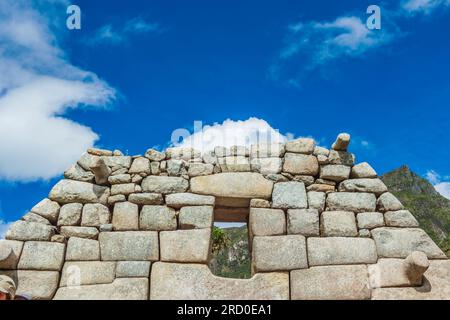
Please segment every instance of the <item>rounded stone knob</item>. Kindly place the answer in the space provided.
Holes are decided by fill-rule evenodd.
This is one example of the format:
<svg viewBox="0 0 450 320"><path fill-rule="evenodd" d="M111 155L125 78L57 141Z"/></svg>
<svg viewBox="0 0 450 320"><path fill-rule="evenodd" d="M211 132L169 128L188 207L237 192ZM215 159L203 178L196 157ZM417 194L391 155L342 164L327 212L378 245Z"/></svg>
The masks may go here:
<svg viewBox="0 0 450 320"><path fill-rule="evenodd" d="M407 275L411 280L422 282L421 281L423 275L429 267L429 261L426 254L420 251L413 251L404 261L405 264Z"/></svg>
<svg viewBox="0 0 450 320"><path fill-rule="evenodd" d="M340 133L337 137L335 142L333 143L332 148L333 150L340 151L346 151L350 142L350 135L347 133Z"/></svg>

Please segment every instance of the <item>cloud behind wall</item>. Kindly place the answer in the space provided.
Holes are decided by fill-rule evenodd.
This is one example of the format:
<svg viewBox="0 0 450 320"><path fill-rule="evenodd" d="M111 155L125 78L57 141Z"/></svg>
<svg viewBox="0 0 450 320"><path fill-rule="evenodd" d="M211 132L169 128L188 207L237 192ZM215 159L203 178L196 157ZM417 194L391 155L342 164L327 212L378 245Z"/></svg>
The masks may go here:
<svg viewBox="0 0 450 320"><path fill-rule="evenodd" d="M57 35L51 31L49 23L53 19L41 12L53 12L54 10L46 11L42 1L2 0L0 4L0 148L1 152L0 163L0 179L12 181L26 181L51 178L60 174L75 161L85 149L93 145L98 138L97 134L88 127L64 117L64 113L71 108L82 108L89 105L103 108L115 98L115 90L95 74L72 65L64 52L57 44ZM55 0L46 5L52 7L66 5L66 1ZM39 12L34 5L39 5Z"/></svg>

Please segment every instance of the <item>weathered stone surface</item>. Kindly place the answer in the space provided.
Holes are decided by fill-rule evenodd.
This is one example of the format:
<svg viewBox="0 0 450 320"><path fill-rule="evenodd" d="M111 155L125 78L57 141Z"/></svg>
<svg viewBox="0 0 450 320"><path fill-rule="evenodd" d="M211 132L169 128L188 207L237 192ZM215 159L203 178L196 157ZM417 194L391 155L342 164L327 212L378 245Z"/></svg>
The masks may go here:
<svg viewBox="0 0 450 320"><path fill-rule="evenodd" d="M143 180L141 185L144 192L157 193L166 194L184 192L189 188L189 182L185 179L178 177L156 176L148 176ZM197 177L192 179L197 179L201 177Z"/></svg>
<svg viewBox="0 0 450 320"><path fill-rule="evenodd" d="M291 271L290 283L291 287L291 299L296 300L355 300L370 299L371 293L369 286L369 282L367 268L365 265L348 265L344 266L327 266L313 267L308 269Z"/></svg>
<svg viewBox="0 0 450 320"><path fill-rule="evenodd" d="M418 287L400 288L382 288L374 289L372 293L372 299L377 300L448 300L450 289L450 284L448 279L450 278L450 260L431 260L429 269L425 272L422 286Z"/></svg>
<svg viewBox="0 0 450 320"><path fill-rule="evenodd" d="M4 274L12 278L16 284L17 288L16 295L26 296L33 300L48 300L52 298L56 291L58 287L59 279L59 271L33 271L29 270L5 271L0 270L0 274Z"/></svg>
<svg viewBox="0 0 450 320"><path fill-rule="evenodd" d="M349 166L341 165L333 165L329 164L331 165L324 165L320 167L320 178L322 179L331 180L336 182L340 182L349 178L351 168Z"/></svg>
<svg viewBox="0 0 450 320"><path fill-rule="evenodd" d="M134 183L128 183L126 184L115 184L111 186L111 194L112 196L121 194L123 195L127 195L131 194L135 192L135 188L136 184Z"/></svg>
<svg viewBox="0 0 450 320"><path fill-rule="evenodd" d="M271 205L270 201L262 199L251 199L250 203L250 207L259 208L270 208L271 206Z"/></svg>
<svg viewBox="0 0 450 320"><path fill-rule="evenodd" d="M54 186L50 192L49 197L50 199L64 204L69 203L75 202L84 203L99 203L106 204L109 196L110 192L109 188L102 186L95 185L90 183L65 179L60 181Z"/></svg>
<svg viewBox="0 0 450 320"><path fill-rule="evenodd" d="M369 238L371 237L371 233L369 229L359 229L358 232L359 237L365 238Z"/></svg>
<svg viewBox="0 0 450 320"><path fill-rule="evenodd" d="M214 149L214 154L218 157L222 157L231 156L231 150L228 148L221 146L216 146Z"/></svg>
<svg viewBox="0 0 450 320"><path fill-rule="evenodd" d="M211 229L192 229L194 230L160 231L161 261L176 262L188 262L207 263L209 255L210 249Z"/></svg>
<svg viewBox="0 0 450 320"><path fill-rule="evenodd" d="M109 284L102 284L81 286L77 289L66 287L59 288L54 298L56 300L147 300L148 296L149 286L147 278L119 278L114 280L114 282Z"/></svg>
<svg viewBox="0 0 450 320"><path fill-rule="evenodd" d="M266 179L259 173L243 172L241 173L220 173L215 175L195 177L191 179L191 191L195 193L221 197L242 198L255 198L270 199L272 194L273 182Z"/></svg>
<svg viewBox="0 0 450 320"><path fill-rule="evenodd" d="M94 175L92 172L84 170L82 167L77 164L73 165L69 169L64 172L64 177L67 179L77 180L80 181L92 183L94 180Z"/></svg>
<svg viewBox="0 0 450 320"><path fill-rule="evenodd" d="M45 218L39 215L32 212L29 212L22 217L22 220L29 222L32 222L39 223L47 225L51 225L51 223Z"/></svg>
<svg viewBox="0 0 450 320"><path fill-rule="evenodd" d="M166 196L166 204L171 207L178 209L184 206L214 206L215 202L215 197L211 196L200 195L191 193L173 193L175 194L170 194Z"/></svg>
<svg viewBox="0 0 450 320"><path fill-rule="evenodd" d="M126 168L130 168L132 160L131 156L101 156L101 158L105 163L108 166L112 168L115 167Z"/></svg>
<svg viewBox="0 0 450 320"><path fill-rule="evenodd" d="M124 174L117 174L109 176L108 181L111 184L124 184L131 183L131 175L127 173L122 173Z"/></svg>
<svg viewBox="0 0 450 320"><path fill-rule="evenodd" d="M257 144L251 145L250 154L251 158L255 158L260 157L258 158L273 157L282 157L285 153L285 147L283 144L279 143L274 143L270 144Z"/></svg>
<svg viewBox="0 0 450 320"><path fill-rule="evenodd" d="M180 209L179 215L179 225L180 229L194 229L211 228L213 224L213 215L214 215L212 206L187 206Z"/></svg>
<svg viewBox="0 0 450 320"><path fill-rule="evenodd" d="M137 230L139 229L139 212L138 205L128 202L121 202L115 204L113 214L112 222L114 230L122 231Z"/></svg>
<svg viewBox="0 0 450 320"><path fill-rule="evenodd" d="M157 193L140 193L136 194L130 194L128 198L128 201L139 205L157 205L161 204L165 201L164 200L162 195Z"/></svg>
<svg viewBox="0 0 450 320"><path fill-rule="evenodd" d="M231 155L236 156L249 156L249 149L245 146L237 146L235 145L230 147L230 151Z"/></svg>
<svg viewBox="0 0 450 320"><path fill-rule="evenodd" d="M62 226L60 230L60 234L63 235L68 238L71 237L75 237L91 239L97 239L99 233L96 227L88 227L66 226Z"/></svg>
<svg viewBox="0 0 450 320"><path fill-rule="evenodd" d="M153 231L129 231L127 232L104 232L100 233L99 238L101 254L101 259L105 261L125 260L144 261L155 261L159 259L158 233Z"/></svg>
<svg viewBox="0 0 450 320"><path fill-rule="evenodd" d="M218 158L218 163L220 166L222 172L246 172L251 171L251 167L250 165L249 158L248 158L244 156L230 156L222 158Z"/></svg>
<svg viewBox="0 0 450 320"><path fill-rule="evenodd" d="M150 168L150 160L146 158L142 157L137 157L139 158L134 159L131 166L129 170L129 173L144 173L149 174L151 173Z"/></svg>
<svg viewBox="0 0 450 320"><path fill-rule="evenodd" d="M111 224L101 224L99 228L100 232L108 232L113 231L113 225Z"/></svg>
<svg viewBox="0 0 450 320"><path fill-rule="evenodd" d="M145 277L149 277L149 274L151 265L151 261L118 261L116 267L116 277L120 278L123 277L128 278Z"/></svg>
<svg viewBox="0 0 450 320"><path fill-rule="evenodd" d="M188 160L197 158L201 158L201 152L197 150L192 148L184 147L174 147L172 148L167 148L166 151L166 155L168 159L177 159Z"/></svg>
<svg viewBox="0 0 450 320"><path fill-rule="evenodd" d="M95 179L95 183L101 185L105 184L108 182L108 178L112 171L111 168L106 165L105 161L101 158L96 158L93 162L90 167L91 171L94 173Z"/></svg>
<svg viewBox="0 0 450 320"><path fill-rule="evenodd" d="M329 237L315 238L311 237L307 239L308 257L309 266L328 265L355 264L374 263L377 261L377 253L375 243L372 239L362 238L338 237Z"/></svg>
<svg viewBox="0 0 450 320"><path fill-rule="evenodd" d="M329 164L340 165L351 166L354 164L355 158L354 154L348 152L342 151L330 150L328 157L326 161Z"/></svg>
<svg viewBox="0 0 450 320"><path fill-rule="evenodd" d="M372 230L372 236L375 241L379 257L394 258L406 258L412 251L421 251L425 253L429 259L445 259L446 257L442 251L421 228L390 228L384 227L382 228L377 228Z"/></svg>
<svg viewBox="0 0 450 320"><path fill-rule="evenodd" d="M430 265L430 263L425 253L418 251L414 251L404 260L404 264L406 271L407 275L411 282L421 284L423 279L423 274L426 272Z"/></svg>
<svg viewBox="0 0 450 320"><path fill-rule="evenodd" d="M166 157L166 156L165 152L160 152L156 150L152 149L148 149L145 154L145 157L152 161L161 161L165 159Z"/></svg>
<svg viewBox="0 0 450 320"><path fill-rule="evenodd" d="M50 199L45 199L41 201L31 209L31 212L35 213L43 217L49 221L55 224L58 218L59 210L60 210L60 206L57 202L49 200Z"/></svg>
<svg viewBox="0 0 450 320"><path fill-rule="evenodd" d="M327 157L328 157L330 150L326 148L318 146L317 145L314 149L313 154L317 156L321 155Z"/></svg>
<svg viewBox="0 0 450 320"><path fill-rule="evenodd" d="M305 236L319 236L320 232L319 227L319 213L317 209L289 209L287 212L287 234L299 234Z"/></svg>
<svg viewBox="0 0 450 320"><path fill-rule="evenodd" d="M312 176L302 175L295 175L292 180L293 181L303 182L306 185L304 186L308 186L314 184L315 180L316 179Z"/></svg>
<svg viewBox="0 0 450 320"><path fill-rule="evenodd" d="M308 191L307 194L308 203L308 207L312 209L317 209L320 214L325 208L325 203L326 195L324 192Z"/></svg>
<svg viewBox="0 0 450 320"><path fill-rule="evenodd" d="M324 193L335 191L335 186L327 184L320 184L316 183L307 187L308 192L309 191L324 192L326 192Z"/></svg>
<svg viewBox="0 0 450 320"><path fill-rule="evenodd" d="M214 164L206 163L208 164L200 163L192 163L189 165L188 174L191 177L206 175L209 175L213 173L214 166L212 165Z"/></svg>
<svg viewBox="0 0 450 320"><path fill-rule="evenodd" d="M109 224L111 219L111 214L108 207L101 204L87 204L83 206L81 225L88 227L98 227L103 224Z"/></svg>
<svg viewBox="0 0 450 320"><path fill-rule="evenodd" d="M315 148L315 143L314 139L308 138L300 138L295 140L289 141L285 144L285 148L287 152L299 153L304 154L312 154Z"/></svg>
<svg viewBox="0 0 450 320"><path fill-rule="evenodd" d="M71 237L68 241L67 246L66 255L65 259L71 261L85 261L100 260L100 249L99 242L95 240L87 239L83 238Z"/></svg>
<svg viewBox="0 0 450 320"><path fill-rule="evenodd" d="M280 209L250 208L249 220L250 232L252 236L262 236L281 235L286 233L286 222L285 213Z"/></svg>
<svg viewBox="0 0 450 320"><path fill-rule="evenodd" d="M78 161L77 164L85 170L90 172L90 167L93 163L98 157L99 156L92 155L88 153L84 153Z"/></svg>
<svg viewBox="0 0 450 320"><path fill-rule="evenodd" d="M360 193L338 192L328 193L326 201L328 209L334 211L342 211L365 212L371 212L375 211L376 203L376 198L374 194L368 193Z"/></svg>
<svg viewBox="0 0 450 320"><path fill-rule="evenodd" d="M62 265L64 261L65 245L60 243L50 242L33 241L29 241L24 244L23 249L18 265L18 269L29 270L51 270L57 271L61 270Z"/></svg>
<svg viewBox="0 0 450 320"><path fill-rule="evenodd" d="M157 206L145 205L142 209L140 214L139 221L139 229L144 230L162 231L163 230L176 230L177 226L176 211L172 208L165 206Z"/></svg>
<svg viewBox="0 0 450 320"><path fill-rule="evenodd" d="M55 229L51 226L39 223L33 222L20 221L16 221L11 225L6 233L5 238L9 240L32 241L50 241L51 237L55 234Z"/></svg>
<svg viewBox="0 0 450 320"><path fill-rule="evenodd" d="M318 161L316 157L312 155L308 155L291 153L286 153L284 160L283 171L286 172L297 175L309 175L314 176L318 174L319 170L319 166Z"/></svg>
<svg viewBox="0 0 450 320"><path fill-rule="evenodd" d="M342 151L346 151L350 142L350 135L347 133L340 133L337 137L335 141L332 146L332 149L335 150Z"/></svg>
<svg viewBox="0 0 450 320"><path fill-rule="evenodd" d="M377 209L381 212L392 211L396 211L404 209L404 208L401 202L392 194L388 192L387 192L385 193L384 193L378 198L377 203Z"/></svg>
<svg viewBox="0 0 450 320"><path fill-rule="evenodd" d="M87 152L92 155L101 156L112 156L113 154L113 152L109 150L97 148L88 148Z"/></svg>
<svg viewBox="0 0 450 320"><path fill-rule="evenodd" d="M342 182L339 186L339 191L348 192L366 192L375 193L377 196L387 191L386 185L378 178L374 179L368 179L364 178L362 179L350 179Z"/></svg>
<svg viewBox="0 0 450 320"><path fill-rule="evenodd" d="M213 165L217 163L217 157L214 152L215 151L206 151L202 156L203 162L207 164L211 164Z"/></svg>
<svg viewBox="0 0 450 320"><path fill-rule="evenodd" d="M0 240L0 269L16 269L22 250L23 246L23 241L7 240Z"/></svg>
<svg viewBox="0 0 450 320"><path fill-rule="evenodd" d="M343 211L324 211L321 216L321 224L322 232L323 236L330 237L355 237L359 234L356 225L355 215L353 212Z"/></svg>
<svg viewBox="0 0 450 320"><path fill-rule="evenodd" d="M251 161L251 170L253 171L260 172L260 173L265 175L270 174L277 174L281 172L282 168L282 159L277 157L271 157L267 158L253 158Z"/></svg>
<svg viewBox="0 0 450 320"><path fill-rule="evenodd" d="M111 206L113 206L115 203L122 202L126 201L126 196L121 194L117 195L116 195L108 197L108 204Z"/></svg>
<svg viewBox="0 0 450 320"><path fill-rule="evenodd" d="M206 265L194 264L181 264L157 262L152 266L151 279L150 299L155 300L195 300L199 299L218 300L282 300L289 299L289 277L288 273L260 273L249 279L235 279L223 278L214 276ZM177 291L172 289L177 287Z"/></svg>
<svg viewBox="0 0 450 320"><path fill-rule="evenodd" d="M300 182L281 182L274 185L272 200L272 206L275 208L289 208L294 209L299 208L299 209L307 207L307 197L305 188L304 183Z"/></svg>
<svg viewBox="0 0 450 320"><path fill-rule="evenodd" d="M384 221L383 214L378 212L362 212L357 214L358 227L361 229L371 229L384 226Z"/></svg>
<svg viewBox="0 0 450 320"><path fill-rule="evenodd" d="M166 170L169 176L180 176L185 173L186 173L186 169L185 167L186 163L184 160L176 159L171 159L167 161L167 166Z"/></svg>
<svg viewBox="0 0 450 320"><path fill-rule="evenodd" d="M62 235L58 234L56 234L51 237L51 242L66 243L66 237Z"/></svg>
<svg viewBox="0 0 450 320"><path fill-rule="evenodd" d="M401 210L397 211L389 211L384 214L384 217L386 222L386 226L391 227L418 227L419 225L418 221L415 218L411 213L410 211L406 210Z"/></svg>
<svg viewBox="0 0 450 320"><path fill-rule="evenodd" d="M253 241L252 260L254 268L256 272L263 271L292 270L297 269L307 268L308 264L306 252L306 241L304 236L300 235L285 235L281 236L272 236L254 237Z"/></svg>
<svg viewBox="0 0 450 320"><path fill-rule="evenodd" d="M99 261L73 261L69 262L65 262L61 275L60 287L67 287L85 285L101 284L112 283L115 278L116 267L115 262Z"/></svg>
<svg viewBox="0 0 450 320"><path fill-rule="evenodd" d="M70 226L79 225L81 221L81 217L83 206L82 204L78 203L70 203L72 204L68 204L61 206L57 224L59 226L65 226L63 225Z"/></svg>
<svg viewBox="0 0 450 320"><path fill-rule="evenodd" d="M366 162L362 162L352 167L351 173L350 177L353 179L364 178L376 178L377 174L375 170Z"/></svg>

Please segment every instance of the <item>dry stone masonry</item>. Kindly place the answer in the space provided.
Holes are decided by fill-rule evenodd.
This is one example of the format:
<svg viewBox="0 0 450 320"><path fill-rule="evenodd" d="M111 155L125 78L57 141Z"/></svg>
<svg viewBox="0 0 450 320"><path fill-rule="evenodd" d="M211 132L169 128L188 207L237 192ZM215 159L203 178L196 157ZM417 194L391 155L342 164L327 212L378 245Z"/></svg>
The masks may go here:
<svg viewBox="0 0 450 320"><path fill-rule="evenodd" d="M218 146L213 151L202 154L190 148L170 148L163 152L151 149L142 156L127 156L118 151L89 149L51 190L47 199L42 200L8 230L5 240L0 241L0 274L10 275L18 283L18 294L26 294L35 299L399 299L450 299L450 264L445 255L419 226L416 220L388 190L369 163L355 164L355 156L347 151L350 141L349 134L340 134L330 150L316 145L313 139L303 138L281 144L264 144L226 148ZM249 279L228 279L214 276L208 268L211 249L211 235L214 222L248 222L253 277Z"/></svg>

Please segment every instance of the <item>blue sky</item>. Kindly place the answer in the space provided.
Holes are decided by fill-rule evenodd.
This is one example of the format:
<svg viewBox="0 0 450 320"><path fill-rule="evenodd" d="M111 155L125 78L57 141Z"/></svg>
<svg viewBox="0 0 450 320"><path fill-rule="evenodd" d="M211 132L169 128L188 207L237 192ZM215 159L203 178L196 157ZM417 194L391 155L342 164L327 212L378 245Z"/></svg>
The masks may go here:
<svg viewBox="0 0 450 320"><path fill-rule="evenodd" d="M312 136L323 146L329 146L339 132L346 131L353 136L351 149L357 156L357 161L368 161L380 174L405 164L434 183L442 193L450 196L450 147L450 115L448 111L450 98L450 42L447 36L450 25L450 0L362 1L170 1L76 1L81 10L81 30L67 30L66 25L67 0L5 1L0 4L0 146L0 219L3 223L17 219L47 194L64 170L90 145L121 150L131 155L144 153L148 147L166 147L175 128L191 129L195 120L207 125L232 120L262 119L273 128L290 137ZM367 7L373 4L381 7L382 30L370 30L366 28Z"/></svg>

